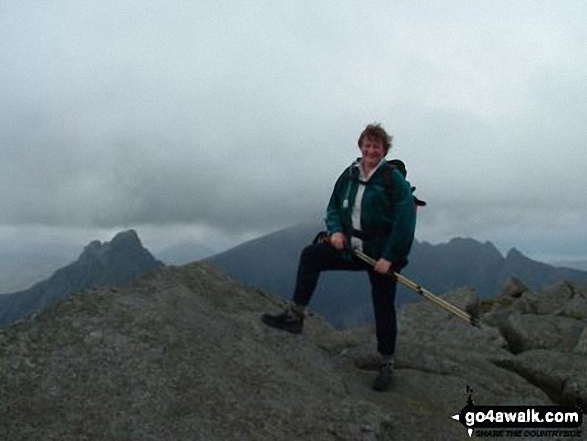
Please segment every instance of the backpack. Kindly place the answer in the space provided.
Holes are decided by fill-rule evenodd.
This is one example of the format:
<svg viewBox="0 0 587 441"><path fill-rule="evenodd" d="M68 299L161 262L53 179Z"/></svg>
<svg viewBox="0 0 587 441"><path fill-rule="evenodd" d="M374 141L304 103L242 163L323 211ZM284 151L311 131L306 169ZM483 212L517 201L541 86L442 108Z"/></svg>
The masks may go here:
<svg viewBox="0 0 587 441"><path fill-rule="evenodd" d="M398 159L393 159L387 163L388 165L385 169L385 181L386 183L385 188L389 195L391 191L391 172L394 168L398 170L403 176L405 179L407 176L407 171L404 162ZM427 205L426 201L421 200L414 195L413 196L416 207L422 207ZM411 187L412 194L416 189L416 187Z"/></svg>

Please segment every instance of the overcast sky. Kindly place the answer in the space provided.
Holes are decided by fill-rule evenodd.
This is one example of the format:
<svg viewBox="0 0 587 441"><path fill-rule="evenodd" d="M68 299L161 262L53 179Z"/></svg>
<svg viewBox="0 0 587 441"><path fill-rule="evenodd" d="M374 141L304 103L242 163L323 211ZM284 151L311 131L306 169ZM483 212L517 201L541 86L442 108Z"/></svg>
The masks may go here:
<svg viewBox="0 0 587 441"><path fill-rule="evenodd" d="M494 242L502 250L514 247L538 259L585 258L587 249L586 156L587 123L587 4L584 0L454 1L172 1L0 1L0 242L108 239L120 229L136 228L144 243L158 249L183 238L224 246L300 222L319 222L337 176L359 153L355 142L366 124L379 121L395 138L389 158L399 157L407 163L409 179L429 206L420 212L416 238L436 243L461 235Z"/></svg>

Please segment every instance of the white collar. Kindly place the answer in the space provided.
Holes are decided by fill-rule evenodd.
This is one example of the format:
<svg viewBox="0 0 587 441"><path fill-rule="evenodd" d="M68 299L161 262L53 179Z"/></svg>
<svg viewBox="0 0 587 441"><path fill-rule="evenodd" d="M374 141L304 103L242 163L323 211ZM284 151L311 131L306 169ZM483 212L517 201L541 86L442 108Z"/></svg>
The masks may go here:
<svg viewBox="0 0 587 441"><path fill-rule="evenodd" d="M363 173L363 169L362 165L363 159L361 158L357 159L354 163L353 166L358 168L359 170L359 175L362 180L367 181L368 181L375 172L383 163L387 162L386 158L384 156L379 163L373 168L367 176Z"/></svg>

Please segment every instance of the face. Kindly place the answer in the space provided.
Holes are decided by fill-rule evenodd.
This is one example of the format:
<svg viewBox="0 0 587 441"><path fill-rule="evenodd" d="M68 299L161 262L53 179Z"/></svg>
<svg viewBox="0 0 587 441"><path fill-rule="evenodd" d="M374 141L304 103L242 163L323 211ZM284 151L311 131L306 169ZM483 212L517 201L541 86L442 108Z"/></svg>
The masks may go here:
<svg viewBox="0 0 587 441"><path fill-rule="evenodd" d="M371 137L365 137L362 142L360 149L362 155L362 159L364 163L367 167L375 167L386 155L383 145L380 140L376 140Z"/></svg>

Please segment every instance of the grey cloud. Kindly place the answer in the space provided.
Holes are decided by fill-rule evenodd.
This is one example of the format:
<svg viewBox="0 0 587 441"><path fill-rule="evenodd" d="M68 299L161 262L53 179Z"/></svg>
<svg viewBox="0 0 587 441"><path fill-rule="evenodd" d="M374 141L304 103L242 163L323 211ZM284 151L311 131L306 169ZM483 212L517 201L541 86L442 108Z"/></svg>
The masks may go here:
<svg viewBox="0 0 587 441"><path fill-rule="evenodd" d="M213 227L220 231L267 232L285 225L321 217L336 177L357 154L356 139L365 124L378 120L396 136L393 155L406 161L411 181L430 204L421 217L420 235L430 239L463 234L516 239L530 243L553 229L561 231L559 241L573 243L572 235L582 234L587 212L574 202L585 185L583 145L587 129L581 118L587 105L583 1L558 3L502 2L497 6L457 3L363 4L359 7L346 2L306 2L277 6L270 2L180 2L163 6L141 2L63 2L58 5L6 2L0 20L0 98L3 103L0 115L0 226L44 225L59 228L115 229L121 226L150 225L154 228L190 224Z"/></svg>

